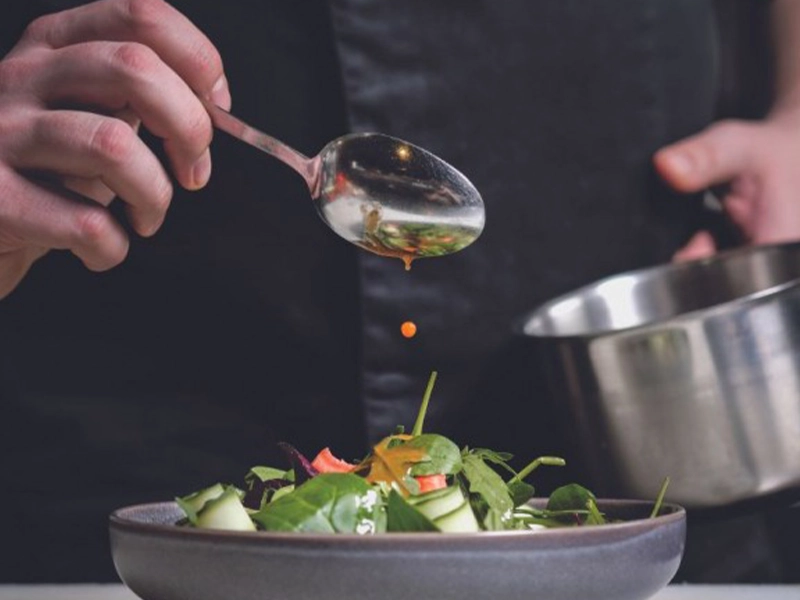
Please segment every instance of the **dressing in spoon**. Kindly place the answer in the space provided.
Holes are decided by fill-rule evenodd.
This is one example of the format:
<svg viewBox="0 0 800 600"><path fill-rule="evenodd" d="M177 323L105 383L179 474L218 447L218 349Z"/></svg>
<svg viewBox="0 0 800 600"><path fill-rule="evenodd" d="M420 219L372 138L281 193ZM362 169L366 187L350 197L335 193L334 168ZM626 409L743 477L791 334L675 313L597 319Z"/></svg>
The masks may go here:
<svg viewBox="0 0 800 600"><path fill-rule="evenodd" d="M401 258L408 270L413 259L446 255L463 249L478 238L484 228L485 212L481 196L468 179L456 169L428 151L396 138L376 133L364 133L345 135L330 142L313 158L307 157L274 138L257 130L210 102L204 102L215 127L269 154L290 166L305 179L320 217L339 235L360 247L380 255Z"/></svg>

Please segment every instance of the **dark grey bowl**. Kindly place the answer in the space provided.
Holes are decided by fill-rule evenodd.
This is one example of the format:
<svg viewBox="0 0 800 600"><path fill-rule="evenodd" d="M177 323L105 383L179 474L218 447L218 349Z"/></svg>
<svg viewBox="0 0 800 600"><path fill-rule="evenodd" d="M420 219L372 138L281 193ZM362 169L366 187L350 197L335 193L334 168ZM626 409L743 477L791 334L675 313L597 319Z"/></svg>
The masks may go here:
<svg viewBox="0 0 800 600"><path fill-rule="evenodd" d="M595 600L642 600L651 596L673 579L683 555L686 528L686 512L677 505L666 505L661 516L649 520L651 502L601 500L598 507L612 518L627 519L621 524L539 531L466 534L389 534L373 536L296 534L256 532L245 533L181 528L173 525L182 514L174 503L146 504L119 509L110 516L111 549L115 566L123 582L144 600L311 600L349 600L372 597L384 600L462 600L466 598L569 600L586 597Z"/></svg>

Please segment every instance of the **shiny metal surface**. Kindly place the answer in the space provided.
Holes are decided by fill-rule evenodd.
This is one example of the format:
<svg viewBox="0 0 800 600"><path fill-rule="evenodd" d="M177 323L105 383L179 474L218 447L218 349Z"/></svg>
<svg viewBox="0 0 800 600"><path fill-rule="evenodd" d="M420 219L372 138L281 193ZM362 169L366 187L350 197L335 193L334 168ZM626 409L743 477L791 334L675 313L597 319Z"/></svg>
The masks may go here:
<svg viewBox="0 0 800 600"><path fill-rule="evenodd" d="M254 128L205 99L204 104L215 127L255 147L285 163L304 178L319 214L325 223L341 237L362 248L381 255L403 259L408 269L413 259L441 256L459 251L479 238L485 223L485 207L479 192L460 171L426 150L394 137L376 133L359 133L342 136L327 144L316 157L309 158L280 141ZM302 231L297 240L302 241Z"/></svg>
<svg viewBox="0 0 800 600"><path fill-rule="evenodd" d="M800 486L800 243L734 250L707 260L624 273L592 284L541 306L524 319L523 332L533 342L553 398L564 406L577 436L593 481L600 493L646 498L655 496L664 475L671 478L668 498L689 507L721 506Z"/></svg>

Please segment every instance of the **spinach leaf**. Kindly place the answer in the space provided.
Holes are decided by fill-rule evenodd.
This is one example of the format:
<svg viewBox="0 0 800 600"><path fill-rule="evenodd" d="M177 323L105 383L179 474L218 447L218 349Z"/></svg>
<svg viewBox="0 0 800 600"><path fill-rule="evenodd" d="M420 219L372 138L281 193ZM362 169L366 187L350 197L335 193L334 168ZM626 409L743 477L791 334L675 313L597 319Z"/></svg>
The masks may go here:
<svg viewBox="0 0 800 600"><path fill-rule="evenodd" d="M583 511L587 510L587 502L590 500L594 501L595 497L593 493L587 489L577 484L573 483L558 488L551 493L546 508L550 511Z"/></svg>
<svg viewBox="0 0 800 600"><path fill-rule="evenodd" d="M429 519L408 503L394 488L388 495L387 504L387 531L392 532L436 532L441 530Z"/></svg>
<svg viewBox="0 0 800 600"><path fill-rule="evenodd" d="M535 487L523 481L512 481L507 484L509 493L511 496L514 507L518 507L523 505L529 501L535 495Z"/></svg>
<svg viewBox="0 0 800 600"><path fill-rule="evenodd" d="M607 520L597 507L595 495L587 489L577 484L572 483L558 488L552 492L548 500L547 510L553 514L558 513L561 518L566 514L572 514L572 518L577 520L579 524L596 525L604 524ZM578 515L585 514L585 519L581 522Z"/></svg>
<svg viewBox="0 0 800 600"><path fill-rule="evenodd" d="M412 438L406 442L405 446L413 448L419 448L425 451L425 458L411 467L411 475L418 476L437 474L454 474L460 472L463 467L461 453L457 445L449 439L441 435L435 434L423 434Z"/></svg>
<svg viewBox="0 0 800 600"><path fill-rule="evenodd" d="M293 493L281 496L252 515L253 520L263 528L270 531L283 531L333 533L374 533L386 531L386 518L381 495L362 478L350 473L327 473L318 475L296 488Z"/></svg>
<svg viewBox="0 0 800 600"><path fill-rule="evenodd" d="M512 454L505 452L500 452L485 448L478 448L472 449L464 448L464 454L470 453L481 458L485 462L494 464L500 467L514 475L516 475L514 469L509 466L508 462L513 458Z"/></svg>
<svg viewBox="0 0 800 600"><path fill-rule="evenodd" d="M479 496L490 510L497 511L500 515L504 515L513 509L514 505L507 486L499 474L486 464L481 456L469 453L462 457L463 467L463 474L468 482L468 490L470 495L475 494ZM483 514L484 510L476 514Z"/></svg>

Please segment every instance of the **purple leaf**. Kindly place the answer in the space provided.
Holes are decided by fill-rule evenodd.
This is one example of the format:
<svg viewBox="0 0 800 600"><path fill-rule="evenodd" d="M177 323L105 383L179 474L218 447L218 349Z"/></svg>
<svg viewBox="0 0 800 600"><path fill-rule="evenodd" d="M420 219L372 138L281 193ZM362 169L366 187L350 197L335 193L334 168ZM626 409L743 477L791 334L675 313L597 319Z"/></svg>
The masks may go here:
<svg viewBox="0 0 800 600"><path fill-rule="evenodd" d="M318 470L314 468L309 460L295 448L286 442L278 442L278 445L286 456L295 472L295 485L299 485L319 474Z"/></svg>

